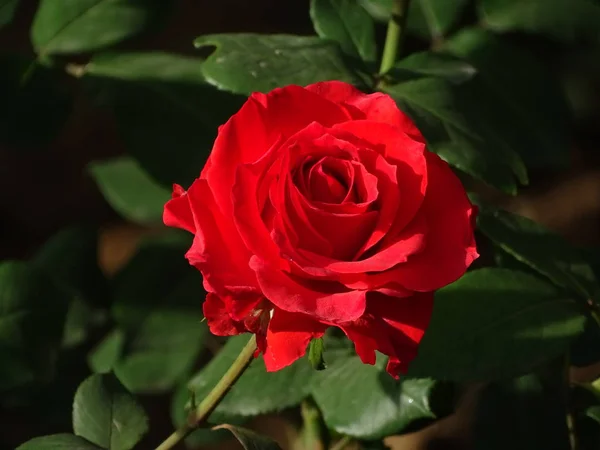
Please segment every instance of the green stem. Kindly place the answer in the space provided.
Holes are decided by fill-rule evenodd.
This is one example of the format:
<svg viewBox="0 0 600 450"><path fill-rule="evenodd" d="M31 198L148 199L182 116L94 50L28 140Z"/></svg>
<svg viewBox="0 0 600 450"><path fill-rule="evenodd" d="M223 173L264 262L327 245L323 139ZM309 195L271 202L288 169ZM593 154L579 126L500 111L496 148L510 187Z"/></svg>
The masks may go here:
<svg viewBox="0 0 600 450"><path fill-rule="evenodd" d="M303 426L302 435L304 448L308 450L325 450L325 446L323 443L322 435L321 416L319 411L315 405L309 400L305 400L301 405L301 413L303 421Z"/></svg>
<svg viewBox="0 0 600 450"><path fill-rule="evenodd" d="M253 335L224 375L210 392L190 415L186 423L172 434L162 443L155 450L169 450L173 448L207 419L252 361L254 353L256 349L256 340L255 335Z"/></svg>
<svg viewBox="0 0 600 450"><path fill-rule="evenodd" d="M402 44L404 33L405 35L406 21L410 0L394 0L391 17L388 25L386 37L379 74L383 75L391 69L395 63Z"/></svg>
<svg viewBox="0 0 600 450"><path fill-rule="evenodd" d="M571 404L570 387L570 355L568 351L565 357L565 379L566 389L565 393L566 413L565 417L568 434L569 438L570 450L578 450L578 442L576 433L574 416Z"/></svg>
<svg viewBox="0 0 600 450"><path fill-rule="evenodd" d="M354 439L349 436L344 436L343 438L339 440L336 444L331 447L330 450L342 450L348 446L353 440Z"/></svg>

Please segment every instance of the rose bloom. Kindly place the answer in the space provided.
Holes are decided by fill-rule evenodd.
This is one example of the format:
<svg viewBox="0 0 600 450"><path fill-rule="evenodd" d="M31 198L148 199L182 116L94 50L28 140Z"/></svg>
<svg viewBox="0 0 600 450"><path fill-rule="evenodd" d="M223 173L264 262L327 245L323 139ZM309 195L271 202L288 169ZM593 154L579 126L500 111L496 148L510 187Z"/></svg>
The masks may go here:
<svg viewBox="0 0 600 450"><path fill-rule="evenodd" d="M219 131L212 152L200 175L187 191L175 184L173 198L165 205L164 224L193 232L195 240L185 257L202 273L207 294L203 309L211 333L222 336L254 332L268 371L277 371L303 356L311 339L321 337L328 327L338 327L354 342L356 351L364 363L375 364L375 349L389 356L387 371L394 376L405 371L414 356L431 316L434 291L458 279L477 256L473 233L475 210L457 177L439 157L426 150L424 138L410 119L384 93L365 94L344 82L330 81L303 87L292 85L264 94L255 92Z"/></svg>

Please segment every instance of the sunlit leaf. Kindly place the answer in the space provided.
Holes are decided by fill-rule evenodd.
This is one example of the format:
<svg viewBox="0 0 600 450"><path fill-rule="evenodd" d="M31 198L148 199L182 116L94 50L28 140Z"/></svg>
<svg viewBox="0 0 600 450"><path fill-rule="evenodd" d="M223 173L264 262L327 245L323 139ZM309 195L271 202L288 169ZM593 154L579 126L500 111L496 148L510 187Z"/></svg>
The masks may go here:
<svg viewBox="0 0 600 450"><path fill-rule="evenodd" d="M304 85L327 80L338 80L358 84L361 80L347 64L337 43L314 37L287 35L267 35L240 33L238 34L217 34L198 37L194 42L196 47L217 46L215 50L202 66L204 75L208 82L222 89L241 94L249 94L256 91L267 92L275 88L291 84Z"/></svg>
<svg viewBox="0 0 600 450"><path fill-rule="evenodd" d="M585 317L576 302L551 284L528 274L505 269L487 268L469 272L454 283L437 291L433 313L430 324L420 345L418 355L409 368L409 374L460 381L495 379L522 374L566 351L573 340L583 332Z"/></svg>

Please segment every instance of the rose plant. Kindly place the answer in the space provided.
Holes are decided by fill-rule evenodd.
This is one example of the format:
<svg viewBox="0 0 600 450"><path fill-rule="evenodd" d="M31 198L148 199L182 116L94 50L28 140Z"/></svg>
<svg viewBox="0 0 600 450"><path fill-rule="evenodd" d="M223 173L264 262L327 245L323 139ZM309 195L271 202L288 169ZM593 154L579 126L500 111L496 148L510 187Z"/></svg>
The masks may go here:
<svg viewBox="0 0 600 450"><path fill-rule="evenodd" d="M311 339L322 337L328 327L337 326L354 342L357 353L365 363L375 364L375 350L389 356L387 371L394 376L409 365L430 319L434 291L458 279L477 256L473 232L475 212L458 178L438 156L426 150L423 135L388 95L377 93L368 95L343 82L327 81L305 87L287 86L266 94L254 93L239 111L220 129L215 145L199 179L186 192L178 184L165 208L164 223L194 233L194 242L185 257L202 272L208 294L203 308L211 333L223 336L254 332L268 372L281 369L303 356Z"/></svg>
<svg viewBox="0 0 600 450"><path fill-rule="evenodd" d="M73 226L60 231L26 259L0 261L0 410L8 420L28 415L30 427L9 426L0 435L0 447L30 450L202 448L233 436L247 449L384 449L389 436L411 433L455 412L463 393L476 391L479 399L469 426L469 445L475 449L593 449L600 441L600 388L592 378L575 383L567 369L593 365L600 360L600 317L597 249L580 249L531 220L500 208L504 200L529 183L529 172L557 171L565 166L575 134L569 128L576 102L565 96L554 72L537 57L541 42L563 57L579 41L596 40L600 8L589 0L546 0L543 6L520 0L311 0L308 13L316 35L233 33L203 35L194 41L202 57L155 51L125 51L119 44L143 32L151 36L177 2L41 0L30 27L32 56L3 55L2 143L20 149L57 142L74 97L73 87L113 123L125 153L111 159L90 161L87 171L105 200L125 221L150 228L132 256L113 276L99 268L99 227ZM281 413L296 439L278 443L243 424L260 415ZM0 2L0 28L12 20L18 1ZM170 398L174 433L161 414L165 396ZM38 436L50 428L63 431L72 425L73 432Z"/></svg>

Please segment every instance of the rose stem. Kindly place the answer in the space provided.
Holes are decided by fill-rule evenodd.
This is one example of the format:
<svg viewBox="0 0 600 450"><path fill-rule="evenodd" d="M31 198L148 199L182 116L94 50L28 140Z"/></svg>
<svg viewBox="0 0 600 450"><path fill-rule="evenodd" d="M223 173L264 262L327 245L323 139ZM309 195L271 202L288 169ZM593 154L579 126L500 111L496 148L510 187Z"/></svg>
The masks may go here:
<svg viewBox="0 0 600 450"><path fill-rule="evenodd" d="M227 371L210 392L190 415L186 423L172 434L162 443L155 450L168 450L174 447L207 419L227 393L243 373L253 359L254 353L257 347L255 335L252 336Z"/></svg>
<svg viewBox="0 0 600 450"><path fill-rule="evenodd" d="M331 450L342 450L346 448L353 440L353 438L349 436L345 436L329 449Z"/></svg>
<svg viewBox="0 0 600 450"><path fill-rule="evenodd" d="M579 447L576 432L575 421L571 401L571 396L570 391L571 387L570 370L571 362L570 353L567 349L564 359L564 367L565 389L564 393L565 399L566 415L565 413L566 425L568 432L570 450L577 450Z"/></svg>
<svg viewBox="0 0 600 450"><path fill-rule="evenodd" d="M390 19L388 23L386 39L384 46L379 74L383 75L386 73L393 67L402 44L410 0L394 0Z"/></svg>
<svg viewBox="0 0 600 450"><path fill-rule="evenodd" d="M320 412L316 406L309 400L304 400L301 405L301 414L303 421L303 428L301 434L305 448L309 450L325 450L325 447L322 438L323 433Z"/></svg>

